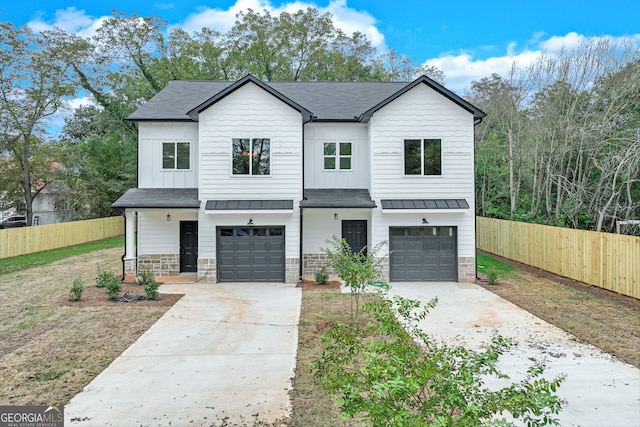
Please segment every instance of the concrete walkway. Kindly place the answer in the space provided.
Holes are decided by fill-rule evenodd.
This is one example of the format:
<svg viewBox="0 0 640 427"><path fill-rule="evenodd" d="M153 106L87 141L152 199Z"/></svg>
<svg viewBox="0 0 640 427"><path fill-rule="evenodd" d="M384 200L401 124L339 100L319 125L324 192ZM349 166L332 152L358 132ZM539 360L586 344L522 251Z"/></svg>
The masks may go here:
<svg viewBox="0 0 640 427"><path fill-rule="evenodd" d="M425 301L437 296L440 302L421 324L421 328L435 338L476 350L484 349L495 333L513 338L517 344L502 356L499 368L516 382L525 376L527 367L534 363L529 359L546 360L548 368L544 376L550 379L563 373L568 376L558 390L558 395L566 400L567 404L559 416L560 426L601 427L640 427L640 370L617 359L593 346L578 342L575 337L538 318L477 285L453 283L393 283L391 293L414 299Z"/></svg>
<svg viewBox="0 0 640 427"><path fill-rule="evenodd" d="M214 284L162 285L160 292L183 293L187 294L107 368L65 406L65 426L169 426L251 425L262 422L270 423L287 415L290 408L289 392L294 371L302 290L286 284Z"/></svg>

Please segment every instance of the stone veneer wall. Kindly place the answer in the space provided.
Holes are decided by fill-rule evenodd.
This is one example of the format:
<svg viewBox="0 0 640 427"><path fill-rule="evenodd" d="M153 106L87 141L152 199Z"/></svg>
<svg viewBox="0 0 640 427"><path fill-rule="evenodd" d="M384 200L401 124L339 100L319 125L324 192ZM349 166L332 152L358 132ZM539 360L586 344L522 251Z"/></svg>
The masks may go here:
<svg viewBox="0 0 640 427"><path fill-rule="evenodd" d="M152 255L138 255L138 272L145 269L152 271L155 276L176 276L180 274L179 254L156 254Z"/></svg>
<svg viewBox="0 0 640 427"><path fill-rule="evenodd" d="M303 254L303 277L313 277L317 271L320 271L324 267L329 275L336 275L336 270L329 266L329 257L325 254Z"/></svg>
<svg viewBox="0 0 640 427"><path fill-rule="evenodd" d="M474 283L476 278L476 272L475 257L458 257L458 282L465 283Z"/></svg>
<svg viewBox="0 0 640 427"><path fill-rule="evenodd" d="M202 282L209 283L216 283L217 279L216 258L199 258L197 264L197 274L199 280L205 277Z"/></svg>

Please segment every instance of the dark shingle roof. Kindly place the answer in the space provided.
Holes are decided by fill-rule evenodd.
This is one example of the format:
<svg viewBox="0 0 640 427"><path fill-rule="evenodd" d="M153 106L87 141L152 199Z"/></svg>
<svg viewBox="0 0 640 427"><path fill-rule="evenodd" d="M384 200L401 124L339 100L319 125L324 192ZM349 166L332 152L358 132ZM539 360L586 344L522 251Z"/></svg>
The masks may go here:
<svg viewBox="0 0 640 427"><path fill-rule="evenodd" d="M112 208L200 208L200 202L198 199L198 188L133 188L129 190L112 204Z"/></svg>
<svg viewBox="0 0 640 427"><path fill-rule="evenodd" d="M365 120L373 113L409 89L420 83L426 84L472 113L477 118L485 117L485 113L427 77L423 76L409 83L405 82L262 82L267 88L271 88L276 94L281 94L291 106L300 107L309 112L318 120L338 121L349 120ZM225 95L227 90L245 80L253 81L258 80L250 75L238 81L172 81L160 92L129 116L129 120L139 121L154 120L194 120L187 114L201 106L208 106L210 99L214 102Z"/></svg>
<svg viewBox="0 0 640 427"><path fill-rule="evenodd" d="M375 208L376 204L371 198L368 189L306 189L304 192L304 198L300 203L300 207L305 208Z"/></svg>
<svg viewBox="0 0 640 427"><path fill-rule="evenodd" d="M205 207L206 210L293 210L293 200L207 200Z"/></svg>
<svg viewBox="0 0 640 427"><path fill-rule="evenodd" d="M382 199L381 204L383 209L469 209L469 205L465 199Z"/></svg>

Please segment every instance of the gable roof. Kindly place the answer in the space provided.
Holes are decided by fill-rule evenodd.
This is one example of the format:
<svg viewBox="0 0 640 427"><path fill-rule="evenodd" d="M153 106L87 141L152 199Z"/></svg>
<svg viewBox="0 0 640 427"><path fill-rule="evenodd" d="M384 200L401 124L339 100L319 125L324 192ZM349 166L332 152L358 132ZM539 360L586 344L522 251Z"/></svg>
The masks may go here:
<svg viewBox="0 0 640 427"><path fill-rule="evenodd" d="M411 82L263 82L250 74L237 81L172 81L162 90L128 117L131 121L197 121L197 113L203 110L248 83L252 82L298 111L306 118L313 117L314 121L368 121L375 112L419 84L425 84L471 113L479 120L486 114L463 99L426 76L422 76Z"/></svg>

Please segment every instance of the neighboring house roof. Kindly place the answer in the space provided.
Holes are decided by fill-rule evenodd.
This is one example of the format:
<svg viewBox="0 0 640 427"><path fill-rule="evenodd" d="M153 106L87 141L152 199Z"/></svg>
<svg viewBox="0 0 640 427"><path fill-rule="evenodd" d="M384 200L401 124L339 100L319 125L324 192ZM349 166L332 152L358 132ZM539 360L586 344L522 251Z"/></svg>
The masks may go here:
<svg viewBox="0 0 640 427"><path fill-rule="evenodd" d="M306 189L304 192L304 198L300 203L300 208L375 208L376 204L371 198L369 191L366 189Z"/></svg>
<svg viewBox="0 0 640 427"><path fill-rule="evenodd" d="M200 208L200 202L198 199L198 188L131 188L111 205L114 208Z"/></svg>
<svg viewBox="0 0 640 427"><path fill-rule="evenodd" d="M209 211L220 210L293 210L293 200L208 200L205 206L205 210Z"/></svg>
<svg viewBox="0 0 640 427"><path fill-rule="evenodd" d="M249 75L237 81L172 81L161 91L128 117L129 120L138 121L170 120L183 121L194 121L198 119L196 114L249 82L254 83L300 112L304 116L312 116L317 121L367 121L378 110L419 84L425 84L473 114L476 119L482 119L486 114L457 95L426 76L420 77L412 82L263 82L253 76Z"/></svg>
<svg viewBox="0 0 640 427"><path fill-rule="evenodd" d="M383 209L469 209L469 203L464 199L381 199L381 205Z"/></svg>

